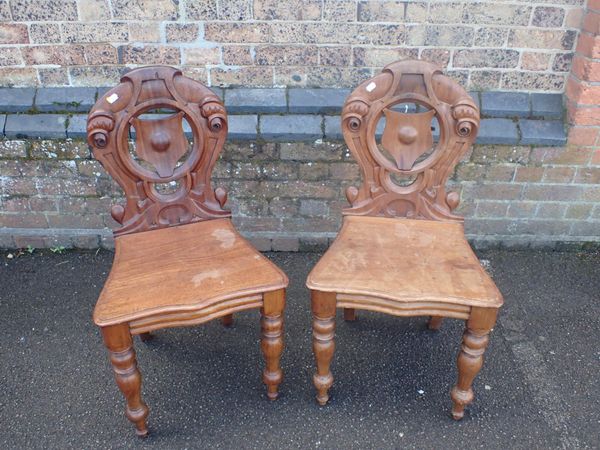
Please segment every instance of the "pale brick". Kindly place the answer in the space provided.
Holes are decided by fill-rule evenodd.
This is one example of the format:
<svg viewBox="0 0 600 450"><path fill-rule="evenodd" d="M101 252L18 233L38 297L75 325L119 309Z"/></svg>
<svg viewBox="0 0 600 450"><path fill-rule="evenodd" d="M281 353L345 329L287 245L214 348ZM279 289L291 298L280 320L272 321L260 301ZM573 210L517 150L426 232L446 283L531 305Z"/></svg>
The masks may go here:
<svg viewBox="0 0 600 450"><path fill-rule="evenodd" d="M0 44L25 44L29 43L29 37L28 32L27 25L23 24L11 24L13 23L6 24L0 23Z"/></svg>
<svg viewBox="0 0 600 450"><path fill-rule="evenodd" d="M160 33L160 29L158 23L154 22L129 22L129 39L131 42L150 43L160 42L161 38Z"/></svg>
<svg viewBox="0 0 600 450"><path fill-rule="evenodd" d="M167 23L165 27L166 39L166 43L177 42L192 42L197 40L199 36L199 25L191 23Z"/></svg>
<svg viewBox="0 0 600 450"><path fill-rule="evenodd" d="M217 0L186 0L186 18L189 20L213 20L217 19Z"/></svg>
<svg viewBox="0 0 600 450"><path fill-rule="evenodd" d="M496 4L493 2L481 2L479 3L469 3L464 10L463 19L464 23L494 24L501 25L528 25L531 13L531 7L518 5L508 5L501 3Z"/></svg>
<svg viewBox="0 0 600 450"><path fill-rule="evenodd" d="M191 65L199 65L214 64L212 65L220 64L221 60L221 47L195 47L191 48L184 48L184 63Z"/></svg>
<svg viewBox="0 0 600 450"><path fill-rule="evenodd" d="M128 45L119 47L119 57L121 63L128 64L135 64L144 65L155 64L178 65L180 62L180 53L179 48L176 47L151 45L143 46Z"/></svg>
<svg viewBox="0 0 600 450"><path fill-rule="evenodd" d="M474 45L481 47L504 47L508 37L508 29L504 28L496 27L482 27L476 29L474 41Z"/></svg>
<svg viewBox="0 0 600 450"><path fill-rule="evenodd" d="M461 23L465 7L465 3L451 2L432 2L429 9L428 21L431 23Z"/></svg>
<svg viewBox="0 0 600 450"><path fill-rule="evenodd" d="M565 31L559 30L524 29L511 30L508 41L508 46L513 47L548 49L571 50L575 41L576 36L576 32L569 30Z"/></svg>
<svg viewBox="0 0 600 450"><path fill-rule="evenodd" d="M40 21L74 21L78 19L76 0L11 0L11 10L13 20L21 22Z"/></svg>
<svg viewBox="0 0 600 450"><path fill-rule="evenodd" d="M23 61L20 50L14 47L0 47L0 66L12 66L21 65Z"/></svg>
<svg viewBox="0 0 600 450"><path fill-rule="evenodd" d="M514 50L502 49L476 49L472 50L455 50L453 61L453 66L458 68L463 67L467 68L480 67L503 68L513 68L517 67L519 60L519 52Z"/></svg>
<svg viewBox="0 0 600 450"><path fill-rule="evenodd" d="M65 86L70 84L68 73L68 69L62 67L60 68L38 68L38 75L40 82L42 86L51 87Z"/></svg>
<svg viewBox="0 0 600 450"><path fill-rule="evenodd" d="M237 86L270 87L273 82L273 69L270 67L255 67L249 66L247 67L232 68L228 69L214 68L210 70L212 84L216 86Z"/></svg>
<svg viewBox="0 0 600 450"><path fill-rule="evenodd" d="M82 65L86 63L85 59L84 48L80 45L65 45L53 46L36 46L26 47L22 49L23 57L27 65L42 65L57 64L69 66L76 65Z"/></svg>
<svg viewBox="0 0 600 450"><path fill-rule="evenodd" d="M4 87L34 86L38 85L37 71L32 68L0 68L0 85Z"/></svg>
<svg viewBox="0 0 600 450"><path fill-rule="evenodd" d="M205 23L205 40L226 43L254 43L269 42L269 25L264 23Z"/></svg>
<svg viewBox="0 0 600 450"><path fill-rule="evenodd" d="M565 10L563 8L551 7L536 7L533 13L532 21L532 25L537 27L558 28L562 26L565 14Z"/></svg>
<svg viewBox="0 0 600 450"><path fill-rule="evenodd" d="M540 91L561 92L564 86L566 76L562 75L548 73L524 72L517 72L511 71L503 74L501 87L504 89L517 90L531 90Z"/></svg>
<svg viewBox="0 0 600 450"><path fill-rule="evenodd" d="M110 12L107 0L78 0L78 12L79 20L84 21L102 21L110 19Z"/></svg>
<svg viewBox="0 0 600 450"><path fill-rule="evenodd" d="M30 25L29 32L30 38L32 43L40 44L53 43L58 43L62 42L62 38L59 24L55 23L34 23ZM1 24L0 27L1 30Z"/></svg>
<svg viewBox="0 0 600 450"><path fill-rule="evenodd" d="M334 47L318 47L319 55L319 64L325 66L347 66L351 65L352 57L352 48L349 46L341 47L338 46Z"/></svg>
<svg viewBox="0 0 600 450"><path fill-rule="evenodd" d="M318 48L315 46L276 46L269 45L265 46L255 46L255 60L258 65L290 65L294 66L311 65L317 65L318 61Z"/></svg>
<svg viewBox="0 0 600 450"><path fill-rule="evenodd" d="M123 20L177 20L179 16L177 3L172 0L111 0L112 10L114 19Z"/></svg>
<svg viewBox="0 0 600 450"><path fill-rule="evenodd" d="M73 23L63 24L62 28L64 41L70 43L101 42L127 42L129 37L128 32L128 27L127 23L108 22L102 23Z"/></svg>
<svg viewBox="0 0 600 450"><path fill-rule="evenodd" d="M324 0L323 9L323 19L327 21L338 22L354 22L357 18L357 4L355 0Z"/></svg>
<svg viewBox="0 0 600 450"><path fill-rule="evenodd" d="M385 66L391 62L402 59L416 59L418 54L418 49L394 48L376 48L354 47L354 66L381 67Z"/></svg>
<svg viewBox="0 0 600 450"><path fill-rule="evenodd" d="M222 47L222 57L224 65L252 65L254 61L252 55L250 46L236 45L227 45Z"/></svg>
<svg viewBox="0 0 600 450"><path fill-rule="evenodd" d="M255 19L262 20L320 20L321 14L322 0L288 0L284 2L277 0L254 0L253 9Z"/></svg>
<svg viewBox="0 0 600 450"><path fill-rule="evenodd" d="M219 0L218 5L218 18L221 20L228 20L235 21L248 20L252 19L251 3L247 0Z"/></svg>
<svg viewBox="0 0 600 450"><path fill-rule="evenodd" d="M543 71L548 69L550 63L550 59L552 55L548 53L532 52L523 52L521 59L521 68L526 70L539 71Z"/></svg>

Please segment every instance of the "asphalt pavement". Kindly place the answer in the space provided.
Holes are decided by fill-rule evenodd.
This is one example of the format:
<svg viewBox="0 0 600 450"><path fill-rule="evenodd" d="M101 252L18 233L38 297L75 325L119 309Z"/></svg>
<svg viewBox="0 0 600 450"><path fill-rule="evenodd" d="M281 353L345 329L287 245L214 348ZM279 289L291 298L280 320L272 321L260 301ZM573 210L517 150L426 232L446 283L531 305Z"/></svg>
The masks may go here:
<svg viewBox="0 0 600 450"><path fill-rule="evenodd" d="M455 362L463 327L460 321L447 319L438 333L425 330L425 318L401 318L359 311L357 322L344 322L338 313L336 351L332 368L335 380L330 403L322 408L316 404L311 380L313 369L309 296L303 280L320 255L305 253L275 253L268 256L285 270L290 279L286 316L286 348L281 362L285 376L278 401L268 402L261 380L262 359L259 347L259 318L257 310L236 314L233 328L223 328L218 320L195 327L159 331L149 343L135 342L143 379L143 395L150 409L148 438L140 440L124 416L124 403L115 383L99 333L91 320L92 309L112 263L112 252L52 254L47 250L8 259L4 250L0 257L0 449L192 448L322 449L455 448L600 448L600 255L592 253L488 250L479 254L506 298L487 351L484 367L474 384L476 399L461 422L451 420L449 391L456 378Z"/></svg>

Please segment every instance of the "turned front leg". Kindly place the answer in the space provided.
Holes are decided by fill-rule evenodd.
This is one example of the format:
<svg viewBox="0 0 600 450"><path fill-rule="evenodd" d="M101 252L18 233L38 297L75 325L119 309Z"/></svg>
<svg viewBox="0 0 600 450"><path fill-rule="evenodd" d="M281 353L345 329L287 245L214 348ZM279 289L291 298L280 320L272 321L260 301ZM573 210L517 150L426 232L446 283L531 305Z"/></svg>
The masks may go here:
<svg viewBox="0 0 600 450"><path fill-rule="evenodd" d="M315 356L317 368L317 373L313 376L313 380L317 393L316 399L320 405L325 405L329 399L328 391L333 383L333 377L330 368L335 346L334 342L335 326L336 302L336 294L327 292L315 291L311 291L311 302L313 317L313 349Z"/></svg>
<svg viewBox="0 0 600 450"><path fill-rule="evenodd" d="M142 437L148 434L146 423L146 419L149 412L148 408L141 398L141 374L137 367L135 352L133 346L133 341L127 323L101 328L104 341L109 353L109 356L115 376L117 384L126 399L126 417L135 424L137 434Z"/></svg>
<svg viewBox="0 0 600 450"><path fill-rule="evenodd" d="M461 349L458 356L458 380L451 392L451 397L453 402L452 415L455 420L463 419L465 407L473 401L474 395L472 388L472 384L475 377L481 369L483 364L483 355L488 344L489 340L489 334L496 321L497 309L493 308L479 308L473 307L464 332Z"/></svg>
<svg viewBox="0 0 600 450"><path fill-rule="evenodd" d="M277 291L265 293L263 297L263 308L261 308L261 347L265 360L266 366L263 372L263 381L267 386L267 395L270 400L275 400L278 396L278 389L283 377L282 371L280 367L280 358L284 347L283 340L283 331L284 319L283 315L285 306L285 290L282 289Z"/></svg>

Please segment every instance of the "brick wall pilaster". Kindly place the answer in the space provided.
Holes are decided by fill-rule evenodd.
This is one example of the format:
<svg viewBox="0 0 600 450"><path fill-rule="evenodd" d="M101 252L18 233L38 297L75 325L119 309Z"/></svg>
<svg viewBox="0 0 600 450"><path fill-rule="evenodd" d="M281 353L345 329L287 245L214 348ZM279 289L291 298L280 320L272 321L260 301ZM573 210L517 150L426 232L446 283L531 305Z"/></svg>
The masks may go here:
<svg viewBox="0 0 600 450"><path fill-rule="evenodd" d="M582 146L594 146L599 144L600 128L600 0L588 0L582 23L570 74L568 78L565 95L570 127L568 142L573 145Z"/></svg>

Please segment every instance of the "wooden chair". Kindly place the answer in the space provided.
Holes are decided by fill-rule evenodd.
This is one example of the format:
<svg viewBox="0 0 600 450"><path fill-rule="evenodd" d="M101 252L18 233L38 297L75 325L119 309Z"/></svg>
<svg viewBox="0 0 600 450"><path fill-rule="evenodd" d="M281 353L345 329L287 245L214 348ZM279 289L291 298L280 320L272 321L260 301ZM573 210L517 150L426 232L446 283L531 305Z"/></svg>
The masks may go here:
<svg viewBox="0 0 600 450"><path fill-rule="evenodd" d="M116 252L112 269L95 308L93 320L101 329L118 385L127 400L126 417L135 424L138 435L146 436L148 408L141 398L141 377L136 363L132 334L147 339L151 331L169 327L196 325L220 317L226 325L231 324L233 312L254 308L261 308L261 346L266 362L263 377L269 399L276 400L282 375L279 363L283 347L283 317L287 276L242 238L231 224L229 211L223 209L227 196L223 189L211 187L210 175L227 136L227 116L221 100L202 84L182 75L181 71L168 67L146 67L133 70L123 77L120 84L99 98L88 117L88 139L95 156L124 190L125 204L112 206L111 215L122 226L114 231ZM176 111L170 115L151 120L139 116L156 109ZM189 123L194 144L189 145L183 129L183 119ZM129 149L130 127L135 128L135 149Z"/></svg>
<svg viewBox="0 0 600 450"><path fill-rule="evenodd" d="M363 182L360 187L348 187L345 193L351 206L343 211L343 225L335 241L308 276L307 286L311 291L313 319L313 347L318 368L314 378L318 401L322 406L329 400L328 391L334 381L329 367L333 356L336 306L344 309L344 319L354 321L356 308L401 316L430 316L429 328L438 330L444 317L466 320L466 327L458 360L458 382L451 392L453 404L452 415L457 420L463 417L465 406L473 401L472 381L481 368L489 333L494 325L498 308L503 304L502 297L491 279L482 268L464 236L463 219L452 212L459 205L459 193L445 191L446 181L463 154L470 148L477 134L479 123L479 111L468 93L433 65L424 61L401 61L389 65L378 75L360 85L346 100L342 113L342 130L346 142L360 166ZM377 123L385 116L386 123L379 146L376 137ZM439 125L439 142L433 144L432 121L435 117ZM420 106L415 114L404 113L416 104Z"/></svg>

